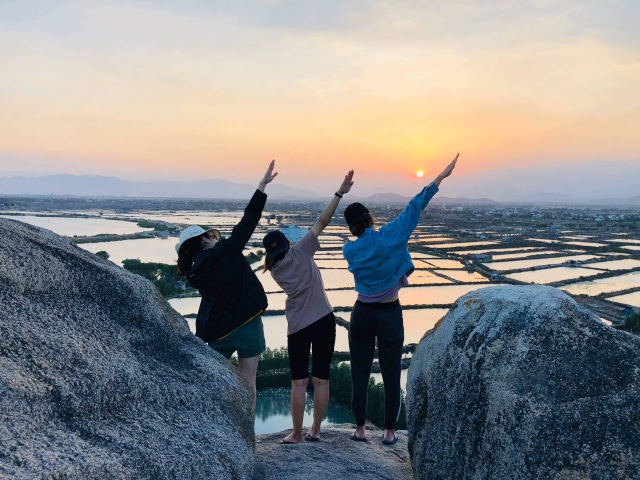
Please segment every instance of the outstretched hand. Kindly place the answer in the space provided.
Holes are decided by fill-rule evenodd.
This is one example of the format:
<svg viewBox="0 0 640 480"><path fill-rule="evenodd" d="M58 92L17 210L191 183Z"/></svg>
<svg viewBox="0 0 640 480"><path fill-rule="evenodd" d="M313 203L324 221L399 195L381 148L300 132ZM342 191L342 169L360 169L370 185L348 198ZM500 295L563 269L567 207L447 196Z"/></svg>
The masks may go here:
<svg viewBox="0 0 640 480"><path fill-rule="evenodd" d="M349 192L354 183L353 179L354 171L350 170L347 175L345 175L344 179L341 185L338 189L337 193L341 194L341 195L345 194Z"/></svg>
<svg viewBox="0 0 640 480"><path fill-rule="evenodd" d="M269 166L262 179L260 182L258 189L263 192L266 185L272 181L278 174L278 172L273 173L273 171L275 164L275 160L272 160L269 165Z"/></svg>
<svg viewBox="0 0 640 480"><path fill-rule="evenodd" d="M439 186L441 181L451 175L456 165L459 156L459 152L450 164L438 175L434 181L435 184Z"/></svg>

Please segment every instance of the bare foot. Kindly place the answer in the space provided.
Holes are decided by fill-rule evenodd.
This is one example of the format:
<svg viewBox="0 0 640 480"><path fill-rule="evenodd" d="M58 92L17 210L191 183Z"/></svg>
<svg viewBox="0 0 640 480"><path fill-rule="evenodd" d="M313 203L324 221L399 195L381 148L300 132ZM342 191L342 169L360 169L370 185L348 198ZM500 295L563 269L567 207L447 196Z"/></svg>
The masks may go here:
<svg viewBox="0 0 640 480"><path fill-rule="evenodd" d="M319 440L320 434L320 429L316 429L312 425L305 436L305 440L310 441L315 441Z"/></svg>
<svg viewBox="0 0 640 480"><path fill-rule="evenodd" d="M301 433L295 434L293 432L287 436L282 440L281 439L280 444L294 444L303 443L303 439Z"/></svg>
<svg viewBox="0 0 640 480"><path fill-rule="evenodd" d="M385 429L384 431L382 440L385 442L390 443L388 442L393 442L396 437L395 432L395 430L391 429Z"/></svg>
<svg viewBox="0 0 640 480"><path fill-rule="evenodd" d="M352 440L366 442L369 440L366 437L365 429L364 426L360 427L358 426L355 431L351 438Z"/></svg>

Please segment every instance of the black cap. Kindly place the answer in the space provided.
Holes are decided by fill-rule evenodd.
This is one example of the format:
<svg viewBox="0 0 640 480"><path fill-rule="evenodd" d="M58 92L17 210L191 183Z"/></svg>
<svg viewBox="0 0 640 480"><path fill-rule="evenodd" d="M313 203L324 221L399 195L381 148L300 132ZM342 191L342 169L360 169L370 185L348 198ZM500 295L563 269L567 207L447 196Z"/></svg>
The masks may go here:
<svg viewBox="0 0 640 480"><path fill-rule="evenodd" d="M351 204L345 209L344 214L345 220L348 226L350 227L361 221L371 220L371 216L368 209L360 203L356 202Z"/></svg>
<svg viewBox="0 0 640 480"><path fill-rule="evenodd" d="M289 246L289 242L285 235L279 230L272 230L266 234L263 240L263 244L266 252L265 267L267 270L272 265L277 255L288 250Z"/></svg>

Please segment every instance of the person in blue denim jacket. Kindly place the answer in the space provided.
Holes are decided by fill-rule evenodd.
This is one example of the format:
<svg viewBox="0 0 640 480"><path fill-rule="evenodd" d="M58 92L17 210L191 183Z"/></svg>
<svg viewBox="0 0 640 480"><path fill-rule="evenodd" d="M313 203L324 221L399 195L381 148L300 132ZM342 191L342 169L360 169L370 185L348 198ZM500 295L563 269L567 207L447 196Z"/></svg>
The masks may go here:
<svg viewBox="0 0 640 480"><path fill-rule="evenodd" d="M425 209L431 199L438 191L440 183L453 172L459 153L454 159L435 179L411 200L405 209L396 219L376 230L374 221L366 207L359 203L351 203L343 213L351 233L358 238L344 245L343 254L348 263L348 269L354 276L358 297L351 314L349 334L352 380L352 408L356 423L356 430L351 438L356 441L367 441L364 427L367 407L367 391L377 338L378 355L385 393L385 428L382 439L384 445L396 444L395 426L400 412L401 400L400 378L402 349L404 340L404 331L402 311L398 298L399 289L408 284L408 276L415 270L407 246L410 238L419 221L421 212Z"/></svg>

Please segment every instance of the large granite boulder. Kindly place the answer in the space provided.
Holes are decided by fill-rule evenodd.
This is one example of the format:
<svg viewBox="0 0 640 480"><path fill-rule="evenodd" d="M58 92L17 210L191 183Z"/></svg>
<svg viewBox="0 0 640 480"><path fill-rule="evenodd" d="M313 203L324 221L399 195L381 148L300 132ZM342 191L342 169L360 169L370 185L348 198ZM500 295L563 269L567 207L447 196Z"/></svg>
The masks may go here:
<svg viewBox="0 0 640 480"><path fill-rule="evenodd" d="M407 410L409 429L409 447L415 479L599 479L640 478L640 337L610 328L558 289L540 286L500 286L474 291L460 298L434 331L423 339L413 357L407 383Z"/></svg>
<svg viewBox="0 0 640 480"><path fill-rule="evenodd" d="M0 478L110 479L129 478L232 479L251 478L254 464L253 416L248 413L250 395L224 359L191 334L184 320L162 299L153 284L81 249L53 233L10 220L0 220Z"/></svg>

